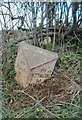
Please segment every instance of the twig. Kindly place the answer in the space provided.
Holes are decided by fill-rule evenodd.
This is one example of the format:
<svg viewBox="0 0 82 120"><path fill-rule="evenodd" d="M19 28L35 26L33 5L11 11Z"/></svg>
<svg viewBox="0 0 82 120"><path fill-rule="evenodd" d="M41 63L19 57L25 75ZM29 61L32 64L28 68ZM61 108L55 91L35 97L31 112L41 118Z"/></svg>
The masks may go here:
<svg viewBox="0 0 82 120"><path fill-rule="evenodd" d="M70 67L69 68L67 71L67 72L73 68L74 67L78 65L78 63L80 67L80 61L74 64Z"/></svg>
<svg viewBox="0 0 82 120"><path fill-rule="evenodd" d="M73 102L75 98L80 92L82 89L81 87L80 89L77 93L75 92L74 94L71 102ZM75 95L75 93L76 93L76 94Z"/></svg>
<svg viewBox="0 0 82 120"><path fill-rule="evenodd" d="M21 39L19 39L16 41L9 44L5 46L1 46L0 49L0 51L1 53L10 47L13 47L20 42L25 41L27 39L25 38Z"/></svg>
<svg viewBox="0 0 82 120"><path fill-rule="evenodd" d="M15 118L19 118L23 116L25 114L29 112L39 104L45 99L45 97L40 100L35 102L37 103L28 110L24 109L24 111L23 111L16 116L15 114ZM23 113L23 114L22 115L22 113Z"/></svg>
<svg viewBox="0 0 82 120"><path fill-rule="evenodd" d="M36 101L36 99L29 94L25 92L22 90L14 90L14 92L20 93L18 92L25 94L25 95L30 97L32 100Z"/></svg>
<svg viewBox="0 0 82 120"><path fill-rule="evenodd" d="M80 109L81 109L81 107L76 105L72 103L64 102L62 100L62 104L58 103L56 105L60 106L64 106L64 104L69 105L71 105Z"/></svg>
<svg viewBox="0 0 82 120"><path fill-rule="evenodd" d="M57 117L55 118L61 118L57 115L59 114L55 114L50 111L43 106L41 105L42 108L46 111L53 116Z"/></svg>
<svg viewBox="0 0 82 120"><path fill-rule="evenodd" d="M74 30L74 34L75 36L79 42L80 43L82 44L81 40L78 38Z"/></svg>

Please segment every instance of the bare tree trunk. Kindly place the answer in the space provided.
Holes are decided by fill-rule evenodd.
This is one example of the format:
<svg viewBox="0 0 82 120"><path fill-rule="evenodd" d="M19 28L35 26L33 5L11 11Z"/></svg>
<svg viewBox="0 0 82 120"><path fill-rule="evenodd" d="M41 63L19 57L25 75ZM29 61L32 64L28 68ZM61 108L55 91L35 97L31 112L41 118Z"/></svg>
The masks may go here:
<svg viewBox="0 0 82 120"><path fill-rule="evenodd" d="M73 26L76 30L77 26L77 20L76 13L79 6L79 3L75 2L72 2L72 10L73 22Z"/></svg>
<svg viewBox="0 0 82 120"><path fill-rule="evenodd" d="M55 39L56 31L56 2L55 5L55 14L54 12L55 16L54 23L55 21L54 30L54 35L52 47L52 51L54 51L55 45L55 41L56 37Z"/></svg>
<svg viewBox="0 0 82 120"><path fill-rule="evenodd" d="M41 42L42 42L44 38L43 37L42 26L43 28L43 12L44 6L42 4L41 11L41 24L42 22L41 27ZM42 47L43 47L43 46L42 45Z"/></svg>
<svg viewBox="0 0 82 120"><path fill-rule="evenodd" d="M48 9L48 3L46 3L46 17L47 15L46 22L46 27L47 37L47 41L46 39L47 43L46 47L48 50L48 36L49 38L48 33L49 23L48 25L49 19L49 14L48 16L49 12L48 14L49 7Z"/></svg>
<svg viewBox="0 0 82 120"><path fill-rule="evenodd" d="M34 4L36 3L32 2L31 1L32 11L32 15L33 27L34 31L33 29L33 37L34 45L38 46L37 33L36 20L36 13Z"/></svg>

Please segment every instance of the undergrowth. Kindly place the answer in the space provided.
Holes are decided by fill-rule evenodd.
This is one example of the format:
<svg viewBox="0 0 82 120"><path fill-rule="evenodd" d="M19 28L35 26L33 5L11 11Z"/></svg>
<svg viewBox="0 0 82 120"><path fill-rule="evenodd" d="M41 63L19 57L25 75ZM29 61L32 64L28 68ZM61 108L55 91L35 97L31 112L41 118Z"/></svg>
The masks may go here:
<svg viewBox="0 0 82 120"><path fill-rule="evenodd" d="M24 98L24 96L19 94L16 94L16 95L12 92L15 90L23 90L24 88L17 83L14 79L16 73L15 72L14 67L15 59L17 54L17 50L16 47L10 47L6 52L6 53L8 56L6 61L4 63L3 61L3 66L2 70L3 74L2 85L2 90L0 90L1 94L2 104L2 109L0 109L0 110L2 113L2 117L5 118L42 118L40 117L45 118L77 118L75 117L79 118L81 113L82 109L80 105L80 94L79 96L80 91L79 90L77 94L74 98L71 103L67 102L61 103L54 102L56 101L49 100L49 102L47 106L43 106L38 98L38 96L36 96L37 100L35 105L33 106L29 104L25 101L27 103L23 104L22 103L22 98ZM68 50L67 52L67 46L63 56L60 55L61 47L56 49L58 52L59 56L58 60L56 64L56 67L57 71L66 71L64 72L70 75L75 77L74 78L73 80L77 81L77 84L79 80L80 81L79 77L80 71L80 64L81 58L79 53L72 51ZM16 105L17 104L16 108L13 106L12 108L11 106L13 103L14 100ZM47 45L50 46L51 48L51 45ZM19 100L20 98L21 100ZM19 105L18 103L19 101ZM50 51L50 48L49 49Z"/></svg>

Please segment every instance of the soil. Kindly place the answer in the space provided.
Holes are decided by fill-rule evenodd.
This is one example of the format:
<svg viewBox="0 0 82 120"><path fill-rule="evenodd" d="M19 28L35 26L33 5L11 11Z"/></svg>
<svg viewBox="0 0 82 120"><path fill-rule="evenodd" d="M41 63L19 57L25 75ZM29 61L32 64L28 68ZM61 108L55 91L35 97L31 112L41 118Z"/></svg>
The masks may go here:
<svg viewBox="0 0 82 120"><path fill-rule="evenodd" d="M41 99L45 97L44 101L43 102L45 101L46 103L50 100L54 100L56 102L62 102L60 103L65 102L69 102L73 99L73 95L80 89L79 85L78 85L73 81L60 73L54 73L53 77L50 79L46 80L41 84L32 86L32 88L36 93L39 97L39 99Z"/></svg>
<svg viewBox="0 0 82 120"><path fill-rule="evenodd" d="M29 87L25 89L25 88L21 90L16 90L13 92L15 96L16 95L18 94L18 97L19 95L21 100L15 101L14 102L12 105L14 105L18 103L20 105L28 104L32 105L32 106L36 104L37 100L42 102L41 103L41 104L46 105L48 105L49 102L52 101L59 103L70 102L74 99L75 94L80 90L80 86L73 81L70 77L66 76L66 72L65 74L63 73L54 73L52 77L52 78L49 79L44 81L43 83L36 85L29 85Z"/></svg>

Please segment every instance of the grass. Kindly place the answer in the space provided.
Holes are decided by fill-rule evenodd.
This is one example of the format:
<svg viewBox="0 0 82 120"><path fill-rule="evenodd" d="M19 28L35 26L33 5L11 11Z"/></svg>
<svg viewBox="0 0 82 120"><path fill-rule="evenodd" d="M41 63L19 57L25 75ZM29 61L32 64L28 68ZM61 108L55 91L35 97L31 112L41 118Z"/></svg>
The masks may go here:
<svg viewBox="0 0 82 120"><path fill-rule="evenodd" d="M26 95L25 95L21 93L17 93L19 94L12 92L18 90L30 91L30 89L28 88L24 88L17 83L14 79L15 73L16 75L14 68L15 59L17 54L17 50L16 47L13 47L6 50L7 58L6 65L4 62L3 66L3 70L2 68L3 74L2 87L0 90L0 94L2 94L0 98L1 100L2 98L2 109L0 109L1 113L2 111L3 118L8 118L6 117L13 118L35 118L33 117L40 118L75 118L79 118L80 116L81 110L82 112L82 108L80 105L80 94L79 96L80 91L79 91L75 94L73 99L70 104L69 102L58 103L49 99L48 101L48 105L43 105L42 102L45 98L41 99L40 100L36 94L35 93L35 97L33 99L35 100L35 104L28 103ZM62 71L62 70L68 73L69 75L74 76L74 78L73 80L79 81L80 64L79 64L81 60L80 55L73 51L68 50L70 51L68 52L66 47L66 51L62 57L60 56L57 63L56 62L56 67L57 71ZM59 52L60 50L58 47L57 51ZM51 48L51 45L50 46Z"/></svg>

